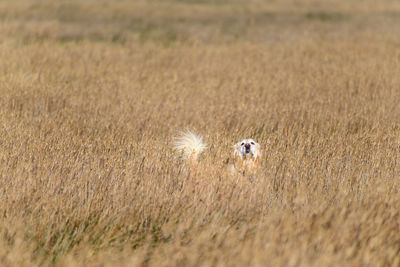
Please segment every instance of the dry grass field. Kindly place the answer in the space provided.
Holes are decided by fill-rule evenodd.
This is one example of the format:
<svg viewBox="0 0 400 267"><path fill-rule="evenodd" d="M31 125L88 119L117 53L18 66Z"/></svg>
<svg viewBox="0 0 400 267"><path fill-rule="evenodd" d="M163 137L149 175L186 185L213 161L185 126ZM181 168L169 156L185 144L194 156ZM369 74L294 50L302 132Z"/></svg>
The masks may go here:
<svg viewBox="0 0 400 267"><path fill-rule="evenodd" d="M399 1L291 0L259 1L223 0L107 1L0 1L0 238L0 266L363 266L400 266L400 5ZM253 181L241 176L233 177L227 172L233 143L250 136L261 143L264 151L260 168ZM207 140L210 148L200 157L205 171L197 173L182 171L182 164L171 148L174 136L181 129L193 129Z"/></svg>

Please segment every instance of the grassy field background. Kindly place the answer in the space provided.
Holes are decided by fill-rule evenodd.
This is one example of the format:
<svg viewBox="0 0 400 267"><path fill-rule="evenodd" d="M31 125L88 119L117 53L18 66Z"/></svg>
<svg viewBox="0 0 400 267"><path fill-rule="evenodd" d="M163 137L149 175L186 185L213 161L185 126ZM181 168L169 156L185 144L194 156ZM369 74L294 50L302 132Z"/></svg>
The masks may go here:
<svg viewBox="0 0 400 267"><path fill-rule="evenodd" d="M308 0L242 1L238 0L174 1L0 1L0 266L292 266L400 266L400 3L396 1L326 1ZM206 167L202 173L182 172L182 165L170 146L178 130L192 128L209 142L210 148L200 159ZM246 137L252 137L262 144L264 152L260 169L252 183L247 177L233 177L226 171L230 160L232 144Z"/></svg>

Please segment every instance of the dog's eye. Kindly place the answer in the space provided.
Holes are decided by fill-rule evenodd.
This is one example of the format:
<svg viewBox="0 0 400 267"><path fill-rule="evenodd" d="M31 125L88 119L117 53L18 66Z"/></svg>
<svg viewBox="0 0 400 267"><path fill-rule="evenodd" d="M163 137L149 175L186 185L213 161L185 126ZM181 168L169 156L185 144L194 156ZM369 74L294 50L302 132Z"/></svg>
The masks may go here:
<svg viewBox="0 0 400 267"><path fill-rule="evenodd" d="M256 143L252 142L250 143L253 145Z"/></svg>
<svg viewBox="0 0 400 267"><path fill-rule="evenodd" d="M241 146L245 145L243 144L245 143L241 143Z"/></svg>

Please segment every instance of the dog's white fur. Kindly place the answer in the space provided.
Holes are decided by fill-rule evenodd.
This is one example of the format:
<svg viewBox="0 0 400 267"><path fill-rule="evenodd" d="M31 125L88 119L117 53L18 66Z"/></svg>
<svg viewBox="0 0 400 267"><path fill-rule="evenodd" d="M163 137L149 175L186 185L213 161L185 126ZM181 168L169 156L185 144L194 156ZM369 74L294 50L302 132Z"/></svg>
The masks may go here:
<svg viewBox="0 0 400 267"><path fill-rule="evenodd" d="M207 149L207 144L203 141L202 137L190 131L185 131L187 132L181 132L179 136L175 138L174 144L174 148L182 157L183 155L184 160L188 160L193 164L197 164L199 155L205 150Z"/></svg>
<svg viewBox="0 0 400 267"><path fill-rule="evenodd" d="M240 173L244 175L247 173L251 173L254 172L259 164L261 156L261 145L252 139L244 139L233 146L233 163L229 168L232 173ZM179 136L175 138L174 144L174 148L183 158L186 161L192 166L198 166L199 155L207 149L208 145L204 142L202 137L190 131L186 131L184 132L180 132Z"/></svg>
<svg viewBox="0 0 400 267"><path fill-rule="evenodd" d="M233 162L235 170L244 173L248 172L252 172L256 169L259 164L261 156L261 145L252 139L250 138L248 139L244 139L234 145L234 151L233 153L234 157Z"/></svg>

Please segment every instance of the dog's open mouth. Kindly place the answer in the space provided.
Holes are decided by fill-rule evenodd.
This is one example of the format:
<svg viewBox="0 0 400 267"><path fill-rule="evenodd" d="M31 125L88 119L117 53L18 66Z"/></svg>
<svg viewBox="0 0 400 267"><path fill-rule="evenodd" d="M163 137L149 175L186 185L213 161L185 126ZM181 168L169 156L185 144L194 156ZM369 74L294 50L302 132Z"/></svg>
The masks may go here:
<svg viewBox="0 0 400 267"><path fill-rule="evenodd" d="M246 144L245 147L245 152L246 154L250 153L250 144Z"/></svg>

